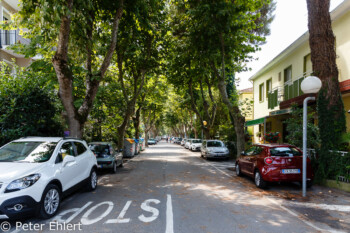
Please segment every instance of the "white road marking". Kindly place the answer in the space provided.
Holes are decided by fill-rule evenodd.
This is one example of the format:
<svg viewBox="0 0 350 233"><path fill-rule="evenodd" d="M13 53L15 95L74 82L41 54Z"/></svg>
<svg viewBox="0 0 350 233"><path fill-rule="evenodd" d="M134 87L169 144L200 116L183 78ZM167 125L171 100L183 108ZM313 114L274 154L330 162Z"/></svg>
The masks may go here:
<svg viewBox="0 0 350 233"><path fill-rule="evenodd" d="M166 229L165 233L174 233L173 222L173 214L172 203L172 199L171 195L168 194L167 197L167 201L166 218Z"/></svg>
<svg viewBox="0 0 350 233"><path fill-rule="evenodd" d="M102 202L89 209L83 216L81 219L81 223L84 225L90 225L95 223L101 220L109 214L112 210L114 205L113 202L107 201L103 202ZM99 217L92 219L90 219L88 218L91 213L100 206L102 206L103 205L108 205L108 207L105 212L102 213Z"/></svg>
<svg viewBox="0 0 350 233"><path fill-rule="evenodd" d="M141 204L141 208L146 211L152 213L152 216L148 217L145 217L144 214L143 214L138 217L140 221L144 222L146 223L151 222L158 218L159 214L159 210L155 208L150 206L150 202L151 204L152 202L159 205L160 201L156 199L148 199Z"/></svg>
<svg viewBox="0 0 350 233"><path fill-rule="evenodd" d="M53 219L52 221L62 222L69 223L84 210L90 205L94 202L89 201L91 202L86 203L83 207L79 208L75 208L66 210L62 212ZM66 220L63 220L62 217L71 212L73 213L75 213Z"/></svg>
<svg viewBox="0 0 350 233"><path fill-rule="evenodd" d="M350 212L350 206L338 205L331 205L323 204L309 203L291 202L290 203L286 203L286 205L295 206L295 205L300 206L314 208L328 210L333 210L343 212Z"/></svg>
<svg viewBox="0 0 350 233"><path fill-rule="evenodd" d="M124 217L126 213L132 202L133 201L127 201L127 202L117 218L118 219L110 219L105 222L105 224L118 223L128 223L130 222L130 218L128 218L124 219Z"/></svg>
<svg viewBox="0 0 350 233"><path fill-rule="evenodd" d="M323 232L340 233L346 233L346 232L334 230L335 229L330 229L328 230L322 229L318 227L312 223L303 219L300 219L298 215L299 214L297 214L281 205L279 203L272 199L268 197L265 198L270 201L272 203L278 206L282 209L289 213L290 214L296 217L303 222L309 226L313 228L318 231Z"/></svg>

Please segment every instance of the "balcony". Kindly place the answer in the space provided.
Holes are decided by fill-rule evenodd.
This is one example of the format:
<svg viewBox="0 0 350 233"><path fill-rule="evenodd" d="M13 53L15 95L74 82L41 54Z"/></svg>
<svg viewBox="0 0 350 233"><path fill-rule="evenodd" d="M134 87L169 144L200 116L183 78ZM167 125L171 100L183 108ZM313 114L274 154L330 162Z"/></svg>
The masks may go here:
<svg viewBox="0 0 350 233"><path fill-rule="evenodd" d="M303 75L293 80L289 80L283 84L285 85L276 87L269 92L268 95L268 108L272 110L273 109L277 106L279 106L281 110L282 109L289 108L293 102L297 102L298 103L304 99L306 97L310 95L305 95L301 90L301 83L304 79L304 78L308 76L312 73L310 72L305 72Z"/></svg>
<svg viewBox="0 0 350 233"><path fill-rule="evenodd" d="M4 48L3 49L10 45L17 44L15 43L25 44L29 44L30 42L30 40L26 39L19 35L19 30L0 30L0 48Z"/></svg>

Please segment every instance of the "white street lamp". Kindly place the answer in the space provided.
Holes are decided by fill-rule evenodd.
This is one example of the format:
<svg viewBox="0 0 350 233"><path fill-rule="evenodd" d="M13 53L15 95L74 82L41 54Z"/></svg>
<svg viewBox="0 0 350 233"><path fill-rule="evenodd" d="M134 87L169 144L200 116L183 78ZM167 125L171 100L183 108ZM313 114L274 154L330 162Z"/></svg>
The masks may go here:
<svg viewBox="0 0 350 233"><path fill-rule="evenodd" d="M303 159L302 190L302 194L304 198L306 195L307 164L307 150L306 152L307 146L307 104L309 100L315 100L315 97L308 97L304 99L303 106ZM322 82L321 81L318 77L314 76L309 76L302 81L301 86L301 90L306 94L316 94L320 90L322 86Z"/></svg>

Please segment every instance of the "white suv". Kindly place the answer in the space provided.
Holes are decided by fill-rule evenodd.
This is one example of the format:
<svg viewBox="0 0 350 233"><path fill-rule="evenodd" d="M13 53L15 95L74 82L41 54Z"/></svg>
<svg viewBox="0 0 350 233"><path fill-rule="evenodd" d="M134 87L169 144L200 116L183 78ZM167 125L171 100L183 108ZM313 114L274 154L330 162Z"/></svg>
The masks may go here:
<svg viewBox="0 0 350 233"><path fill-rule="evenodd" d="M63 196L83 185L89 190L95 190L97 186L97 173L96 175L97 162L94 155L88 147L85 141L71 138L37 137L26 137L11 142L0 148L0 219L28 217L26 216L35 215L45 219L54 216L58 211Z"/></svg>

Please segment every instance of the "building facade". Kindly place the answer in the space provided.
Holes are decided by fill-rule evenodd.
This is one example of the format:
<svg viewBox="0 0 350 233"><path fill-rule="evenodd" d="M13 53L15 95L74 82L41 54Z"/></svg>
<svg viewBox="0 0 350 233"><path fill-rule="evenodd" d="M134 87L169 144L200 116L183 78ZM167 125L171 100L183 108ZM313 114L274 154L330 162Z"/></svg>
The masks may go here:
<svg viewBox="0 0 350 233"><path fill-rule="evenodd" d="M6 62L11 68L15 65L22 67L25 67L31 64L32 59L25 58L23 55L17 54L12 51L8 47L16 43L28 44L31 42L20 35L19 30L0 30L0 61ZM6 21L10 21L13 14L18 12L20 4L18 0L2 0L0 3L0 16L2 23L6 23Z"/></svg>
<svg viewBox="0 0 350 233"><path fill-rule="evenodd" d="M259 71L250 78L253 83L254 103L253 120L246 122L246 126L253 126L254 142L262 142L264 133L269 132L281 132L280 142L284 142L287 135L285 120L290 116L292 102L302 106L303 99L308 96L301 91L300 85L303 79L312 73L312 67L309 44L309 34L306 32ZM331 13L333 31L336 38L337 65L339 70L339 81L345 109L349 111L350 107L350 30L347 29L350 27L350 0L346 0L335 9ZM347 128L350 129L350 114L347 114ZM315 103L310 103L311 107L315 107Z"/></svg>

